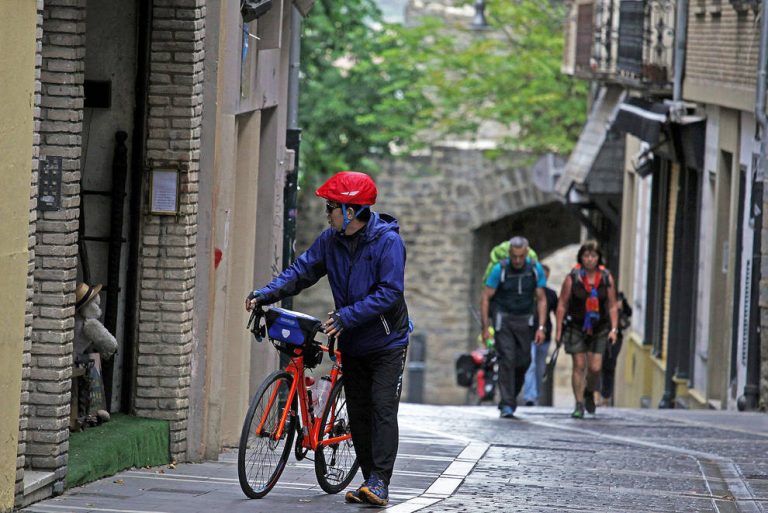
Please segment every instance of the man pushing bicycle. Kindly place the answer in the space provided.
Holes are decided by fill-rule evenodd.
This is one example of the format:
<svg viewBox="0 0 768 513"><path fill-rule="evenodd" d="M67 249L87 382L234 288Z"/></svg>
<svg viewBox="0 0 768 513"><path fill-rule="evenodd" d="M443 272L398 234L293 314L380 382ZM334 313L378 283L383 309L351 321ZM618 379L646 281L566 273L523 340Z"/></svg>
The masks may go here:
<svg viewBox="0 0 768 513"><path fill-rule="evenodd" d="M409 318L404 296L404 268L406 255L397 220L389 215L370 211L377 198L376 184L364 173L348 171L335 174L316 191L316 195L326 200L326 213L330 228L323 231L307 251L265 287L252 291L246 299L246 309L274 303L286 297L295 295L327 274L336 307L322 326L328 337L337 337L343 358L344 385L353 443L365 482L355 490L347 492L345 500L351 503L368 503L384 507L388 502L388 488L397 454L399 434L397 416L409 334Z"/></svg>

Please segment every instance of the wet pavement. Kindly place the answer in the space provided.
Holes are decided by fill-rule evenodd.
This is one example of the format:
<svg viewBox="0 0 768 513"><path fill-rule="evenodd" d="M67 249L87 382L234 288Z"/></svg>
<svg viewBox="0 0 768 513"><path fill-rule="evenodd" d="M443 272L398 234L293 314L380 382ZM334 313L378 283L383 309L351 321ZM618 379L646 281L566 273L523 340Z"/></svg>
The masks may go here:
<svg viewBox="0 0 768 513"><path fill-rule="evenodd" d="M401 408L401 441L388 510L394 513L437 512L676 512L756 513L768 511L768 414L708 411L599 409L596 417L576 421L565 408L520 408L517 419L501 419L493 406L468 407L403 404ZM135 513L218 512L265 512L312 511L317 513L375 509L371 506L345 505L342 494L326 495L315 482L313 462L291 460L274 490L261 500L249 500L242 494L237 480L236 451L225 451L216 462L125 471L23 509L28 513L95 512ZM357 486L362 478L358 476L351 484Z"/></svg>

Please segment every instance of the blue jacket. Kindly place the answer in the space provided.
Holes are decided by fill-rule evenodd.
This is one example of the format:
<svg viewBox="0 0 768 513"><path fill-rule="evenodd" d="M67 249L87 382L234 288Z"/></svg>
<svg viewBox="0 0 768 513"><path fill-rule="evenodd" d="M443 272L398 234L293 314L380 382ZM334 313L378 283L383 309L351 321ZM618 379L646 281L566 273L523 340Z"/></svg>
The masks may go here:
<svg viewBox="0 0 768 513"><path fill-rule="evenodd" d="M348 240L332 228L323 231L310 248L268 285L257 291L264 296L264 303L273 303L285 297L294 295L317 282L320 278L327 274L337 311L345 327L339 339L339 348L344 355L359 356L385 350L407 346L409 326L407 308L404 297L404 268L406 257L405 246L399 234L399 227L396 219L390 215L373 212L352 255Z"/></svg>

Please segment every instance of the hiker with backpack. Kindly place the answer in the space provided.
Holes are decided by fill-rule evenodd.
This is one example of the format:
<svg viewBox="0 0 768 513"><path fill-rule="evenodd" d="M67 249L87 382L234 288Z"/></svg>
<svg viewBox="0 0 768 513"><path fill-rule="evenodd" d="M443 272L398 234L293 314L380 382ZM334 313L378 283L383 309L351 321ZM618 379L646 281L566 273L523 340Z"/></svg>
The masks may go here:
<svg viewBox="0 0 768 513"><path fill-rule="evenodd" d="M577 263L564 280L561 291L556 314L558 345L563 343L566 353L571 354L573 361L572 385L576 403L575 408L571 416L575 418L583 418L586 412L594 415L596 408L594 393L599 387L604 354L608 344L614 345L617 340L619 328L619 315L615 282L610 272L602 264L602 255L597 241L587 241L580 248L577 255Z"/></svg>
<svg viewBox="0 0 768 513"><path fill-rule="evenodd" d="M510 239L508 256L495 264L487 278L481 297L481 318L484 340L490 339L491 321L495 330L494 343L498 356L499 367L498 386L500 393L499 409L501 418L513 418L517 406L516 399L522 388L526 372L531 362L531 341L541 345L545 338L547 307L544 289L546 281L541 264L529 256L529 244L527 239L517 236Z"/></svg>

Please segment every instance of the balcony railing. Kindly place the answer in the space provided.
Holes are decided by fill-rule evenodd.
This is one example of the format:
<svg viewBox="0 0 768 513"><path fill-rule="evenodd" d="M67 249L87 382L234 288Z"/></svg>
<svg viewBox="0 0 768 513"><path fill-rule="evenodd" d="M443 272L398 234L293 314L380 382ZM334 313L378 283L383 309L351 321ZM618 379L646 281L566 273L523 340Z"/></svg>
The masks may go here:
<svg viewBox="0 0 768 513"><path fill-rule="evenodd" d="M573 0L566 31L566 48L563 65L564 72L578 77L620 82L630 87L657 90L668 90L672 83L675 12L675 0Z"/></svg>

